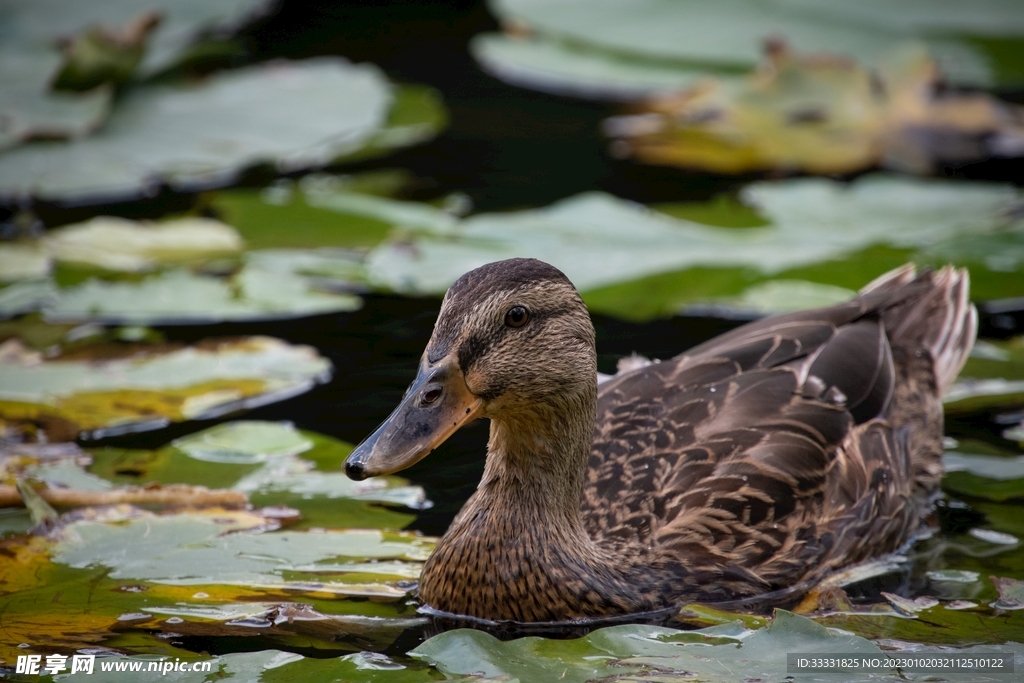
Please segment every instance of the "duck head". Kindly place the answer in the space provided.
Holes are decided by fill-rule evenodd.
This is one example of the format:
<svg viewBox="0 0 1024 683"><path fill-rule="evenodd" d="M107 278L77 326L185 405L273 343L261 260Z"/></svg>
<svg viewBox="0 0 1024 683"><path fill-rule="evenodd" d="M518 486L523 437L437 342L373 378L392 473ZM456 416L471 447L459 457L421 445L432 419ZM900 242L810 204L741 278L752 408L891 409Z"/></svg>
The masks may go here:
<svg viewBox="0 0 1024 683"><path fill-rule="evenodd" d="M594 328L581 297L565 275L549 264L533 259L511 259L482 266L463 275L446 293L430 340L422 356L417 375L400 404L381 426L355 449L345 462L345 472L354 480L396 472L415 464L467 423L481 417L515 423L543 420L545 414L589 409L590 414L582 417L592 425L596 386L596 358Z"/></svg>

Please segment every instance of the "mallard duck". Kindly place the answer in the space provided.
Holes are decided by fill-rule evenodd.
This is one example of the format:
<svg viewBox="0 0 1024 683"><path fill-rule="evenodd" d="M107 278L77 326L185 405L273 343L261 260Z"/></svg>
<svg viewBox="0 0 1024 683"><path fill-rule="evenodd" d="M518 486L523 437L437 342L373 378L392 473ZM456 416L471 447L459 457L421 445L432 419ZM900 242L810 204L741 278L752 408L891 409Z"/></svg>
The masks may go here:
<svg viewBox="0 0 1024 683"><path fill-rule="evenodd" d="M393 414L347 458L346 471L354 480L396 472L419 461L466 423L481 416L491 420L483 479L425 563L418 587L421 600L436 611L490 620L525 622L565 621L656 611L689 601L718 602L799 591L839 568L897 549L919 531L942 474L942 396L961 369L976 335L977 313L968 300L968 273L948 267L918 274L910 264L878 278L849 303L766 318L737 328L669 360L636 367L598 385L594 328L581 297L562 271L535 259L513 259L485 265L464 275L448 290L413 384Z"/></svg>

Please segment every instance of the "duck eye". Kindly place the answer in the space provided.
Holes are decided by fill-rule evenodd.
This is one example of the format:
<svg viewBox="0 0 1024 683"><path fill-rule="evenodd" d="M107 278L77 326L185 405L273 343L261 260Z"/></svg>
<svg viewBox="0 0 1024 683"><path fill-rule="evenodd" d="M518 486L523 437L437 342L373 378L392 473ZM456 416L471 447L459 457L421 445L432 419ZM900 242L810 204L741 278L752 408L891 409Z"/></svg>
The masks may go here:
<svg viewBox="0 0 1024 683"><path fill-rule="evenodd" d="M529 314L526 308L522 306L514 306L506 313L505 320L505 324L510 327L521 327L526 323L529 317Z"/></svg>

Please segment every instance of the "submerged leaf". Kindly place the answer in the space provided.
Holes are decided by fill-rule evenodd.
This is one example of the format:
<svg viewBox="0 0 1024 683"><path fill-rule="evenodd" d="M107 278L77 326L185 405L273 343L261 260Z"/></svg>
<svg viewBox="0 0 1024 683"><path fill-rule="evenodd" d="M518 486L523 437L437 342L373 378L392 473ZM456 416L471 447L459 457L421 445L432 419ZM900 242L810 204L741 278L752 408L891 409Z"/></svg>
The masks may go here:
<svg viewBox="0 0 1024 683"><path fill-rule="evenodd" d="M38 354L22 349L21 354L5 353L0 368L0 419L10 423L27 422L50 426L66 437L73 437L78 430L109 434L163 426L168 422L210 416L250 405L281 399L307 390L330 374L330 363L309 347L294 346L269 337L251 337L234 340L208 342L191 347L144 350L126 358L88 360L42 359ZM4 343L8 351L17 347L14 340Z"/></svg>

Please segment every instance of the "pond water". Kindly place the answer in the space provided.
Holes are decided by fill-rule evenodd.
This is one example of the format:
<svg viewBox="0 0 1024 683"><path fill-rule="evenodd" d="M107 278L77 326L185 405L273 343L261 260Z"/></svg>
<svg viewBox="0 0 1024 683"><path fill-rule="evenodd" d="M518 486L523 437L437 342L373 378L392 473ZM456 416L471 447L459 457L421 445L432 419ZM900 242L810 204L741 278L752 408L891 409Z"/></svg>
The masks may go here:
<svg viewBox="0 0 1024 683"><path fill-rule="evenodd" d="M692 639L667 629L598 632L567 647L546 642L504 646L471 634L426 642L415 657L407 654L444 628L420 616L409 593L421 562L480 480L487 435L484 421L464 428L428 458L377 488L356 489L341 480L340 466L347 452L391 412L411 380L439 308L439 291L424 284L387 293L356 279L340 289L361 298L361 308L288 319L180 324L99 316L106 328L46 325L34 313L10 322L2 335L56 339L66 360L125 354L125 348L179 348L210 339L263 335L310 347L330 362L329 378L311 357L286 357L275 384L217 399L147 431L99 432L52 456L6 444L37 467L68 467L67 473L36 469L29 477L103 491L113 484L181 483L240 489L264 512L185 513L158 518L121 510L65 519L33 538L24 533L32 523L26 511L0 513L0 562L0 638L5 668L19 652L200 659L214 654L223 673L328 680L456 680L475 671L543 681L564 662L569 681L626 675L607 661L646 656L666 643L714 643L750 637L749 651L813 644L823 633L783 615L774 638L763 643L765 614L740 614L696 605L664 626L711 629ZM1024 587L988 578L1024 580L1024 339L1024 234L1020 226L1024 169L1019 160L985 159L936 169L953 187L986 180L1003 193L999 228L970 236L940 227L902 242L870 239L792 262L776 254L780 266L767 274L743 259L638 274L627 287L597 282L584 293L596 325L600 372L614 372L617 360L632 353L663 359L743 323L786 296L760 286L771 281L827 284L845 293L910 258L924 264L951 261L972 267L983 339L963 375L972 379L948 406L945 496L932 519L935 533L915 543L878 575L848 584L844 595L812 615L817 623L897 649L938 645L1001 648L1024 638ZM450 123L434 140L331 170L366 179L372 195L475 215L536 209L592 190L660 208L664 216L744 230L786 218L746 189L754 182L776 182L774 174L724 175L637 163L610 155L601 122L626 111L621 104L565 97L511 86L483 73L466 48L471 37L500 28L484 3L338 3L293 1L242 31L247 54L221 58L220 67L267 59L336 55L379 65L393 82L432 85L441 95ZM7 226L31 216L47 229L104 215L154 220L188 213L235 223L251 246L362 248L361 237L307 243L287 231L325 218L301 213L298 187L263 166L239 176L236 189L202 194L163 189L154 196L111 204L73 206L55 199L6 208ZM52 434L101 427L100 406L35 421ZM83 282L96 271L60 265L55 274L62 288ZM873 177L845 176L878 192L847 211L885 203ZM431 247L414 229L388 256ZM297 395L274 403L258 400L270 387ZM559 628L543 634L555 640L579 636L587 629ZM631 672L652 681L658 670L638 660ZM1022 87L1002 86L1005 101L1024 101ZM899 220L942 221L926 212ZM295 519L271 506L286 506L302 513ZM237 432L216 432L217 425L240 425Z"/></svg>

